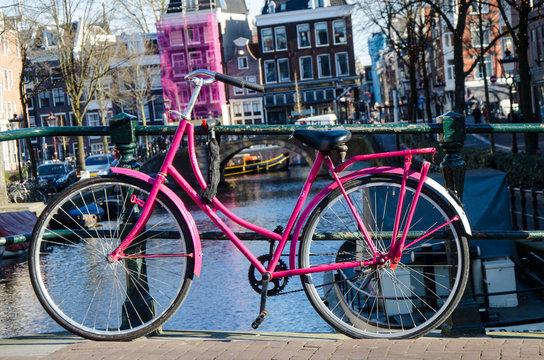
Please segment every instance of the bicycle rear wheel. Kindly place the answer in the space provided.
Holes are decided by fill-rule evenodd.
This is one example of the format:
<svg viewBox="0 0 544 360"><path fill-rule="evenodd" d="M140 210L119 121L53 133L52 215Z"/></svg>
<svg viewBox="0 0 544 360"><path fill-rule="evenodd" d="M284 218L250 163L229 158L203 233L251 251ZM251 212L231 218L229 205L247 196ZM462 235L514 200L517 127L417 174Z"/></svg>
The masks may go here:
<svg viewBox="0 0 544 360"><path fill-rule="evenodd" d="M108 256L128 233L139 216L142 202L147 199L151 186L145 182L120 176L93 179L72 185L53 200L42 213L35 227L30 246L30 274L32 285L39 300L45 309L61 326L78 335L95 340L129 340L148 334L166 321L182 303L188 292L192 281L194 268L192 239L186 223L173 202L164 193L159 193L153 212L145 227L125 252L135 257L110 263Z"/></svg>
<svg viewBox="0 0 544 360"><path fill-rule="evenodd" d="M438 194L424 185L409 231L424 238L405 249L396 271L390 268L389 263L379 266L334 270L301 276L306 295L318 313L335 329L349 336L357 338L412 338L424 335L443 323L457 305L465 288L468 275L468 246L459 221L454 221L433 235L423 235L452 219L454 215L453 208ZM372 255L340 190L336 188L318 204L308 219L304 229L299 251L299 264L301 268L338 262L372 260ZM401 187L402 176L381 174L349 180L344 186L372 237L379 252L385 254L389 250ZM418 184L409 178L406 188L406 196L401 213L401 233L404 228L409 208ZM334 239L325 233L344 233L344 239ZM409 245L414 239L407 239L405 244Z"/></svg>

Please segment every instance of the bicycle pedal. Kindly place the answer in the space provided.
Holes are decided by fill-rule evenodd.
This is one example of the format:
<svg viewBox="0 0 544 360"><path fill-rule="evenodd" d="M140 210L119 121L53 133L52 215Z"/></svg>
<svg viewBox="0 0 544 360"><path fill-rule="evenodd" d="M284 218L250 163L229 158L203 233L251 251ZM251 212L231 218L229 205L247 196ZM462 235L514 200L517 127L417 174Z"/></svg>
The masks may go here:
<svg viewBox="0 0 544 360"><path fill-rule="evenodd" d="M268 312L265 310L263 310L251 325L253 329L257 329L262 323L268 315Z"/></svg>

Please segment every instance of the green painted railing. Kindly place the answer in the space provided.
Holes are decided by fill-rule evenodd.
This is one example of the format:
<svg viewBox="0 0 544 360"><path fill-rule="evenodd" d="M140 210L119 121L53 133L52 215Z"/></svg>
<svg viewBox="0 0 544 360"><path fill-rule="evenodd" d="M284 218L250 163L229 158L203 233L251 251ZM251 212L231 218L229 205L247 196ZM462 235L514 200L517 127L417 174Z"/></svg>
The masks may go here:
<svg viewBox="0 0 544 360"><path fill-rule="evenodd" d="M463 116L456 114L450 113L439 117L437 123L399 124L348 124L332 126L328 125L319 126L309 125L240 125L218 126L214 128L217 135L290 135L294 129L306 128L315 129L328 129L338 127L345 128L356 134L439 134L440 143L450 157L456 157L462 147L466 134L512 133L525 132L544 133L544 124L534 123L469 124L465 125ZM114 117L113 126L49 127L40 127L12 130L0 133L0 141L5 141L28 138L54 136L111 136L115 146L119 149L125 161L132 158L132 153L135 147L135 141L138 136L153 135L173 135L177 126L145 126L137 125L134 117L124 114ZM544 231L476 231L472 236L476 239L544 239ZM443 162L440 167L450 170L450 174L442 174L451 178L446 183L450 183L451 187L458 192L460 184L456 183L464 178L462 159L455 158L453 163ZM0 237L0 246L21 243L29 240L31 234L23 234L15 236ZM223 239L224 235L220 232L202 232L201 237L205 239ZM251 233L236 233L242 240L261 240L262 236ZM197 134L204 134L205 130L198 126L194 129ZM443 125L444 119L448 122ZM133 130L127 132L127 128Z"/></svg>
<svg viewBox="0 0 544 360"><path fill-rule="evenodd" d="M440 166L445 185L462 200L465 169L465 164L459 153L468 134L519 133L544 133L544 124L474 124L466 125L464 115L449 113L436 118L436 123L428 124L349 124L340 126L356 134L436 134L440 145L446 154ZM169 135L175 132L176 126L138 126L135 117L125 114L120 114L110 120L110 127L48 127L14 130L0 133L0 141L4 141L35 137L52 136L88 135L101 136L109 135L111 140L121 155L121 166L132 167L136 165L133 155L136 147L137 136L154 135ZM468 286L464 296L444 331L450 335L467 335L482 334L483 327L479 320L478 308L472 297L470 286ZM218 126L214 129L217 135L290 135L295 128L327 129L335 126L255 125L235 125L233 126ZM474 231L473 239L544 239L544 231ZM0 238L0 245L21 243L29 240L31 234L22 234L14 236ZM225 239L224 235L219 232L200 232L202 239ZM251 233L236 233L241 240L261 240L262 236ZM196 134L204 134L203 129L197 126Z"/></svg>

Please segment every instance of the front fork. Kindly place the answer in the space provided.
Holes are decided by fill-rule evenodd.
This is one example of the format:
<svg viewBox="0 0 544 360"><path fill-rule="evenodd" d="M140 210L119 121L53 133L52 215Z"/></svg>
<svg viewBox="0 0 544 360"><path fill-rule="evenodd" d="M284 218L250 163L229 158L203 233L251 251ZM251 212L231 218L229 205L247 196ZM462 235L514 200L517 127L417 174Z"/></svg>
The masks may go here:
<svg viewBox="0 0 544 360"><path fill-rule="evenodd" d="M349 196L346 192L340 180L330 157L325 160L328 167L343 195L357 223L358 227L362 234L374 257L371 263L375 263L379 266L384 265L389 262L389 265L392 270L396 269L401 259L409 229L413 218L418 201L430 167L430 162L424 161L423 163L417 188L410 206L409 212L405 222L401 237L398 236L402 220L402 211L406 194L406 184L412 161L412 154L406 154L403 170L403 175L393 231L393 235L391 241L391 245L387 253L380 253L377 248L369 232Z"/></svg>

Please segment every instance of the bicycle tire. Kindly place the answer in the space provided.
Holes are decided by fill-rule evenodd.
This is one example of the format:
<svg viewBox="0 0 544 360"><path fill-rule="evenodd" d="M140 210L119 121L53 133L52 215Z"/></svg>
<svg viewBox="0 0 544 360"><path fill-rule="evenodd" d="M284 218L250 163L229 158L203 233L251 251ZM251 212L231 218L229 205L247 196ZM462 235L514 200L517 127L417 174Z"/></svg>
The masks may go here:
<svg viewBox="0 0 544 360"><path fill-rule="evenodd" d="M381 266L354 269L334 270L300 276L308 298L317 312L336 330L354 338L415 338L426 334L441 325L456 307L465 289L469 267L469 252L465 233L459 221L454 221L437 232L410 246L412 240L406 239L406 248L396 270L390 269L389 262ZM304 268L321 264L348 261L372 260L373 256L363 238L339 188L331 192L318 203L306 222L299 248L299 267ZM389 250L402 179L400 175L380 174L353 179L344 184L344 188L354 203L379 252L384 254ZM424 184L409 230L421 235L451 219L455 214L453 207L442 197L428 186ZM408 178L406 196L401 215L401 231L404 227L409 207L418 182ZM343 232L354 235L355 240L321 240L313 234Z"/></svg>
<svg viewBox="0 0 544 360"><path fill-rule="evenodd" d="M142 181L123 176L96 177L73 185L52 200L40 216L34 229L29 252L29 266L31 282L39 301L50 316L61 326L75 334L93 340L130 340L148 334L162 325L179 307L187 295L194 275L193 244L187 224L173 202L163 193L159 193L152 215L146 225L130 247L125 250L125 254L166 255L177 254L173 257L155 257L111 262L106 258L117 246L139 216L141 200L145 200L151 189L150 185ZM91 220L95 214L100 222L93 225Z"/></svg>

